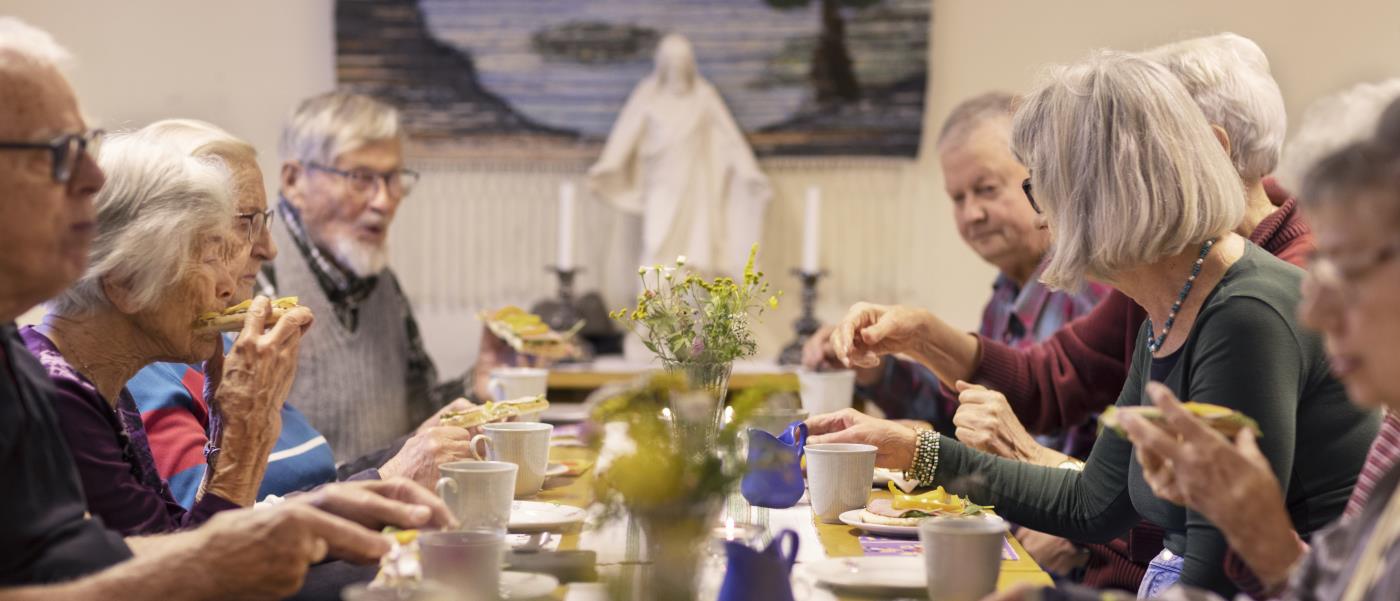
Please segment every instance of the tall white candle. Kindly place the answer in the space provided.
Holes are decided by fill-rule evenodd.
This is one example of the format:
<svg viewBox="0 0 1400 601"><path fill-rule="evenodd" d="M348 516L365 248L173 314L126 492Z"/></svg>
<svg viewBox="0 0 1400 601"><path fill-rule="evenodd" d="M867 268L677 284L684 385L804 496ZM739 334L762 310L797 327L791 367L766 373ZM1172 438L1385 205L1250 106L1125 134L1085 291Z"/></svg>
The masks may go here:
<svg viewBox="0 0 1400 601"><path fill-rule="evenodd" d="M819 248L820 244L820 219L821 197L820 187L814 186L808 186L806 193L802 263L802 271L811 274L820 271Z"/></svg>
<svg viewBox="0 0 1400 601"><path fill-rule="evenodd" d="M570 181L561 183L559 194L557 267L562 270L568 270L573 269L573 262L574 228L576 201L576 188L574 183Z"/></svg>

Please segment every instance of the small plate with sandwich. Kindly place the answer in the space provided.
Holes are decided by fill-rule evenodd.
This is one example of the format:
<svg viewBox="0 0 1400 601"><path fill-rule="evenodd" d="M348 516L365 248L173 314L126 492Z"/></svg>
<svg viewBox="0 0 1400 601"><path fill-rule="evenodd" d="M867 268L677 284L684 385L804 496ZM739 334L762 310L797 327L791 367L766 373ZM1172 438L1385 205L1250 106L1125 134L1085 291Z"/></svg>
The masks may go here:
<svg viewBox="0 0 1400 601"><path fill-rule="evenodd" d="M1262 436L1262 431L1255 420L1239 412L1226 407L1202 402L1189 401L1182 403L1183 408L1206 423L1210 428L1232 440L1243 429L1251 429L1257 438ZM1120 419L1123 414L1131 413L1147 421L1159 424L1165 423L1165 418L1160 409L1153 405L1125 407L1109 406L1099 417L1100 430L1110 430L1125 438L1127 433L1122 429Z"/></svg>
<svg viewBox="0 0 1400 601"><path fill-rule="evenodd" d="M200 316L193 324L196 333L204 334L209 333L238 332L242 330L253 299L249 299L221 311L208 312ZM300 306L297 296L279 298L271 301L271 314L268 326L272 325L290 310Z"/></svg>
<svg viewBox="0 0 1400 601"><path fill-rule="evenodd" d="M543 395L496 402L492 400L463 411L449 411L441 415L439 419L440 425L461 427L470 429L486 424L529 415L538 415L549 407L549 402Z"/></svg>
<svg viewBox="0 0 1400 601"><path fill-rule="evenodd" d="M482 312L478 316L491 333L505 342L518 353L548 359L563 359L575 356L578 351L572 340L585 324L581 319L566 331L555 331L539 316L514 306L508 306L493 312Z"/></svg>
<svg viewBox="0 0 1400 601"><path fill-rule="evenodd" d="M847 511L839 515L841 522L872 534L902 537L918 537L918 524L925 519L937 517L979 518L991 515L987 512L991 507L978 505L963 497L946 492L942 487L917 495L904 493L890 483L891 498L872 499L865 508Z"/></svg>

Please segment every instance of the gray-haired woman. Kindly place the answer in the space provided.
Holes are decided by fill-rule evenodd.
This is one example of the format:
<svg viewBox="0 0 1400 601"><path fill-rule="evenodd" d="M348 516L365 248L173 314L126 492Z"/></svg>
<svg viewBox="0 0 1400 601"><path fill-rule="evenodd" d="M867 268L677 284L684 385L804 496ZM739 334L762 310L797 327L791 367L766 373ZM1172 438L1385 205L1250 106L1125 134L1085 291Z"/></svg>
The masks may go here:
<svg viewBox="0 0 1400 601"><path fill-rule="evenodd" d="M79 471L90 511L114 529L129 535L169 531L198 524L219 511L252 504L280 427L279 412L295 372L299 340L313 317L304 307L289 311L268 330L269 304L266 298L255 299L241 334L224 362L219 384L207 392L207 401L222 414L222 432L207 449L211 457L200 500L188 512L176 503L156 471L138 411L124 384L141 368L156 361L199 362L223 352L219 334L196 331L194 321L205 312L222 310L235 292L236 279L249 251L248 237L235 229L234 182L226 147L193 143L199 138L170 135L177 124L162 122L132 133L112 136L97 156L108 181L96 198L98 235L91 248L89 269L76 284L51 303L43 324L21 332L27 346L45 366L56 389L54 407Z"/></svg>
<svg viewBox="0 0 1400 601"><path fill-rule="evenodd" d="M1296 322L1302 271L1275 258L1233 233L1245 205L1239 179L1227 156L1228 138L1210 126L1179 81L1157 63L1122 53L1103 53L1054 73L1048 83L1029 96L1016 118L1012 146L1032 174L1026 185L1029 200L1043 211L1054 242L1043 280L1058 287L1075 287L1089 277L1115 285L1147 311L1128 378L1117 403L1121 408L1148 404L1144 389L1149 380L1164 382L1178 397L1227 406L1254 418L1262 428L1261 449L1284 486L1289 510L1297 530L1305 536L1341 514L1377 425L1375 416L1351 406L1341 385L1330 374L1320 340ZM1029 465L976 452L937 432L918 432L850 411L811 418L812 442L868 441L880 445L880 465L908 469L920 482L968 493L1018 524L1078 541L1103 542L1122 534L1141 516L1165 528L1165 550L1152 564L1138 594L1148 596L1177 581L1229 594L1234 589L1222 570L1226 541L1208 519L1153 495L1126 439L1111 433L1099 438L1082 472ZM925 353L918 340L920 312L906 308L865 306L849 314L832 339L843 360L864 365L878 352Z"/></svg>

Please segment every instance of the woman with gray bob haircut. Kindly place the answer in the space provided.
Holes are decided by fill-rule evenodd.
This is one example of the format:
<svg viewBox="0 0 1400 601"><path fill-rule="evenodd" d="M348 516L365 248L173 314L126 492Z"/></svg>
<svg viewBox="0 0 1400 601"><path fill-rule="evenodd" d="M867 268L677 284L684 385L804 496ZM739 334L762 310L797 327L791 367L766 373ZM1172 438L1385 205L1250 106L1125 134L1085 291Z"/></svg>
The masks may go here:
<svg viewBox="0 0 1400 601"><path fill-rule="evenodd" d="M1375 417L1349 404L1343 387L1332 377L1319 338L1296 323L1301 272L1231 232L1241 217L1243 189L1228 157L1226 136L1217 136L1179 81L1160 64L1129 54L1105 52L1052 72L1048 82L1027 96L1014 121L1012 148L1032 174L1025 184L1028 200L1044 212L1052 238L1051 258L1042 278L1054 286L1073 287L1090 277L1112 284L1145 309L1149 317L1139 328L1131 367L1116 404L1121 409L1151 404L1145 392L1149 382L1161 382L1180 398L1219 405L1251 417L1261 430L1260 447L1284 487L1291 518L1304 537L1340 515L1377 426ZM811 443L868 442L880 445L879 465L908 471L925 486L940 485L997 508L1000 515L1017 524L1080 542L1105 542L1124 534L1140 517L1163 527L1165 549L1150 565L1138 595L1150 596L1178 581L1230 595L1234 588L1222 569L1227 542L1207 518L1153 495L1127 439L1109 430L1100 435L1082 471L1032 465L981 453L937 432L920 432L850 411L810 418ZM857 323L852 334L833 340L840 354L859 352L864 333ZM882 322L875 327L898 328L901 324Z"/></svg>
<svg viewBox="0 0 1400 601"><path fill-rule="evenodd" d="M241 333L226 359L219 333L195 328L196 319L209 312L222 311L233 297L252 246L246 233L236 228L234 193L239 182L231 163L252 150L216 128L196 122L163 121L134 132L111 136L97 157L108 181L95 200L98 235L91 248L88 270L75 285L52 302L43 324L21 331L27 347L44 364L56 390L54 408L75 461L90 512L102 518L106 525L127 535L150 534L186 528L205 521L216 512L253 504L267 464L268 454L280 431L280 410L295 371L299 339L312 320L306 308L289 311L265 333L270 310L267 298L255 299ZM140 415L125 383L143 367L161 361L197 363L208 359L221 368L204 389L213 434L206 450L208 467L199 500L187 511L175 502L155 467Z"/></svg>

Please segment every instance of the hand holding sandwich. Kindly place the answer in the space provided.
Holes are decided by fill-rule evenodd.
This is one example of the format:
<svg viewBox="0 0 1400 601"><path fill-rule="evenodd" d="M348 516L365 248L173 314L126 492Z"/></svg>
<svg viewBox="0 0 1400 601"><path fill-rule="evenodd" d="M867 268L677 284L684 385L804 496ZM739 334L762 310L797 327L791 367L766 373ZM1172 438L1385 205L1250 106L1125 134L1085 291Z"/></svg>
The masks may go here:
<svg viewBox="0 0 1400 601"><path fill-rule="evenodd" d="M204 490L245 506L253 503L265 469L268 455L281 430L281 410L295 376L301 337L315 320L309 308L295 306L274 317L270 301L259 295L248 305L241 332L226 357L222 353L222 344L205 366L206 379L205 398L221 418L222 428L211 443L220 450L211 459Z"/></svg>

